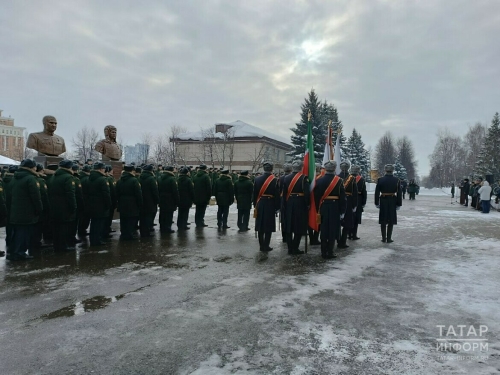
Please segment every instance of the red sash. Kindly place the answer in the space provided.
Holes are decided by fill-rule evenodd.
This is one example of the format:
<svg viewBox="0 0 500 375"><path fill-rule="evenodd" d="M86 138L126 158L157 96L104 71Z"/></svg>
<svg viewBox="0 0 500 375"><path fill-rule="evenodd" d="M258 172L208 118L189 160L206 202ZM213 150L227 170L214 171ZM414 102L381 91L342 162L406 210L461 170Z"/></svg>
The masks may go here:
<svg viewBox="0 0 500 375"><path fill-rule="evenodd" d="M292 192L294 187L298 180L302 175L300 172L296 174L292 180L288 189L286 200L288 200L290 195Z"/></svg>
<svg viewBox="0 0 500 375"><path fill-rule="evenodd" d="M256 207L258 203L270 184L274 179L274 175L271 174L266 180L260 190L255 205Z"/></svg>
<svg viewBox="0 0 500 375"><path fill-rule="evenodd" d="M358 183L362 177L358 175L357 177L356 175L356 183Z"/></svg>
<svg viewBox="0 0 500 375"><path fill-rule="evenodd" d="M318 212L322 204L325 199L333 190L336 186L338 182L341 179L337 176L335 176L330 183L322 197L319 203Z"/></svg>

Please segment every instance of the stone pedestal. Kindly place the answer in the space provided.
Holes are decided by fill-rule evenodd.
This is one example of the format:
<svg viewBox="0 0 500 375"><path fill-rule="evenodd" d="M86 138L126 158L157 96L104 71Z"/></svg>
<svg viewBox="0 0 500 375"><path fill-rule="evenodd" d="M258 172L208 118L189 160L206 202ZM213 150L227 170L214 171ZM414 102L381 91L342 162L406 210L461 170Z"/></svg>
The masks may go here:
<svg viewBox="0 0 500 375"><path fill-rule="evenodd" d="M34 161L43 165L46 170L48 164L59 164L59 162L63 160L63 158L55 156L50 156L40 155L34 157Z"/></svg>
<svg viewBox="0 0 500 375"><path fill-rule="evenodd" d="M112 169L112 173L115 180L119 180L121 176L123 169L123 163L120 161L105 161L105 162L107 165L111 165Z"/></svg>

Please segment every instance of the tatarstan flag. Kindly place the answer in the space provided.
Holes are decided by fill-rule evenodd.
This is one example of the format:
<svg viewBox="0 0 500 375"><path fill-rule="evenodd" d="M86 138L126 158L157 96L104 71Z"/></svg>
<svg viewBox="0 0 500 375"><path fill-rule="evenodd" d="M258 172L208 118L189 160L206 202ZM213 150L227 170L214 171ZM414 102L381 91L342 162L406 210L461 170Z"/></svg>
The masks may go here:
<svg viewBox="0 0 500 375"><path fill-rule="evenodd" d="M306 176L308 176L310 183L310 207L308 219L309 225L314 230L318 231L317 217L317 213L313 191L315 186L316 174L315 162L314 149L314 140L312 134L312 126L310 116L309 117L307 125L308 130L307 135L307 141L304 159L303 171L301 172Z"/></svg>

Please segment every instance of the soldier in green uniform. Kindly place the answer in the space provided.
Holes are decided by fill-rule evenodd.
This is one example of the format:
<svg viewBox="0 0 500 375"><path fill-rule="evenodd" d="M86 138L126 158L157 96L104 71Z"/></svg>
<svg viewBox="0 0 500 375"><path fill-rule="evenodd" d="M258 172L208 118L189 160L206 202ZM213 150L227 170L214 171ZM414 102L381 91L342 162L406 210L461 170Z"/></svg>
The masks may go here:
<svg viewBox="0 0 500 375"><path fill-rule="evenodd" d="M11 199L12 183L14 175L19 166L11 165L8 170L3 177L3 181L5 196L7 212L6 227L6 245L7 253L9 253L9 247L11 239L13 234L12 227L10 224L10 217L11 206L10 208Z"/></svg>
<svg viewBox="0 0 500 375"><path fill-rule="evenodd" d="M140 237L152 237L151 231L153 228L154 220L158 209L159 199L158 185L153 170L153 164L144 166L140 179L143 201L143 203L140 214Z"/></svg>
<svg viewBox="0 0 500 375"><path fill-rule="evenodd" d="M11 243L8 250L7 259L12 260L23 260L32 259L32 256L26 254L31 242L35 225L38 221L39 217L43 210L39 184L37 180L36 169L36 163L30 159L24 159L21 163L20 168L15 172L11 188L10 205L9 219L12 226L12 236Z"/></svg>
<svg viewBox="0 0 500 375"><path fill-rule="evenodd" d="M192 182L189 176L189 169L186 167L182 167L179 172L178 182L179 200L179 207L177 223L178 229L180 231L191 229L188 225L189 210L193 204L194 198L194 187Z"/></svg>
<svg viewBox="0 0 500 375"><path fill-rule="evenodd" d="M78 230L78 235L81 239L88 235L87 230L89 226L90 222L89 191L89 180L90 172L92 167L87 164L83 166L82 170L79 175L80 182L82 186L83 202L84 206L82 211L79 211Z"/></svg>
<svg viewBox="0 0 500 375"><path fill-rule="evenodd" d="M105 170L105 165L101 162L97 162L92 165L94 169L90 172L89 181L89 211L91 220L90 229L90 246L97 246L106 244L102 240L102 234L109 216L109 211L111 207L111 199L109 183L106 179Z"/></svg>
<svg viewBox="0 0 500 375"><path fill-rule="evenodd" d="M160 224L160 233L171 233L176 232L170 228L173 220L173 213L176 211L179 204L179 193L177 183L175 176L175 168L172 166L167 166L161 176L159 184L160 212L159 220Z"/></svg>
<svg viewBox="0 0 500 375"><path fill-rule="evenodd" d="M210 178L206 170L206 165L200 165L197 174L193 177L194 189L194 203L196 207L195 214L195 221L196 227L201 228L207 226L204 221L205 214L207 206L210 200L212 192L212 186Z"/></svg>
<svg viewBox="0 0 500 375"><path fill-rule="evenodd" d="M41 248L42 244L41 242L43 234L43 228L44 222L49 221L49 201L48 190L47 185L44 178L45 177L43 165L38 163L36 167L37 176L37 180L40 185L40 192L42 201L43 209L42 213L39 217L38 223L36 224L34 232L33 239L30 250L37 250Z"/></svg>
<svg viewBox="0 0 500 375"><path fill-rule="evenodd" d="M54 235L53 242L55 252L65 252L74 250L74 248L69 246L69 239L71 235L71 230L76 218L77 210L77 205L75 189L75 182L72 170L73 162L70 160L62 160L59 164L59 168L56 172L50 184L49 197L50 202L52 219L54 226Z"/></svg>
<svg viewBox="0 0 500 375"><path fill-rule="evenodd" d="M250 212L252 203L253 191L253 183L250 179L248 175L248 170L243 170L237 180L234 184L234 194L237 201L238 217L237 226L238 224L239 231L243 232L250 230L249 225Z"/></svg>
<svg viewBox="0 0 500 375"><path fill-rule="evenodd" d="M143 202L143 198L140 184L135 175L135 168L131 165L125 165L124 170L116 186L116 193L118 200L118 211L120 214L120 224L121 240L132 240L137 238L134 234L135 226L139 217Z"/></svg>
<svg viewBox="0 0 500 375"><path fill-rule="evenodd" d="M79 164L74 162L73 161L73 165L71 169L73 173L73 179L75 183L75 194L77 205L77 210L74 221L71 224L68 241L69 244L74 244L81 243L82 240L76 238L78 227L79 218L84 210L83 190L81 182L79 176Z"/></svg>
<svg viewBox="0 0 500 375"><path fill-rule="evenodd" d="M106 176L106 180L108 181L110 189L111 203L110 212L107 221L105 225L105 229L103 235L104 238L112 238L111 232L115 232L111 227L115 209L117 205L116 188L116 183L115 179L113 175L112 166L108 164L105 169Z"/></svg>
<svg viewBox="0 0 500 375"><path fill-rule="evenodd" d="M53 242L54 232L54 225L52 219L50 203L50 198L49 201L49 210L48 214L49 220L44 221L42 230L43 232L43 239L45 244L49 244L49 243ZM56 171L58 170L59 166L58 164L49 164L44 171L45 175L44 179L47 186L48 192L50 189L50 184L54 177Z"/></svg>
<svg viewBox="0 0 500 375"><path fill-rule="evenodd" d="M227 224L228 216L229 212L229 208L234 202L234 188L232 180L229 174L229 170L226 169L222 171L220 176L216 183L215 188L214 194L218 205L217 220L218 230L231 228Z"/></svg>

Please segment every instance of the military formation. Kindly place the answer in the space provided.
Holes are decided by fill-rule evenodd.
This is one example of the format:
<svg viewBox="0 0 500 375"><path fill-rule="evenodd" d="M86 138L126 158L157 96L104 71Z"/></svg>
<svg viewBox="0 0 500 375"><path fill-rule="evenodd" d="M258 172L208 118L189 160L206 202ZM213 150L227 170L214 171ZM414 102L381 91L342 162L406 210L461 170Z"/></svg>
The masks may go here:
<svg viewBox="0 0 500 375"><path fill-rule="evenodd" d="M178 231L189 231L189 210L195 205L195 224L197 228L207 227L205 220L206 209L213 196L218 207L217 224L219 232L228 229L229 207L236 202L238 212L237 223L239 232L249 231L252 206L260 252L269 252L272 234L280 228L290 256L306 253L309 245L321 245L321 256L326 259L335 258L335 242L338 250L348 248L347 240L359 240L358 230L367 200L366 183L358 167L345 162L340 163L341 174L335 175L336 161L326 162L322 171L319 165L313 190L308 177L302 173L303 163L298 161L285 165L281 176L273 172L273 163L263 162L263 173L250 174L244 170L238 174L201 165L197 168L183 167L143 165L123 165L119 180L114 180L112 166L87 160L85 165L67 159L44 167L30 159L24 159L20 165L3 169L0 184L0 221L6 228L6 240L7 258L13 261L30 259L43 247L51 246L58 253L75 251L75 245L88 236L90 247L102 246L113 236L112 219L120 215L120 240L129 241L152 236L158 211L160 232L164 234L174 233L174 212L178 210L176 226ZM393 167L389 165L386 169L386 175L378 180L374 202L380 210L379 220L383 242L392 242L393 225L397 224L397 211L401 205L401 188L399 179L392 175ZM311 206L317 208L311 224ZM306 238L302 251L301 241Z"/></svg>

